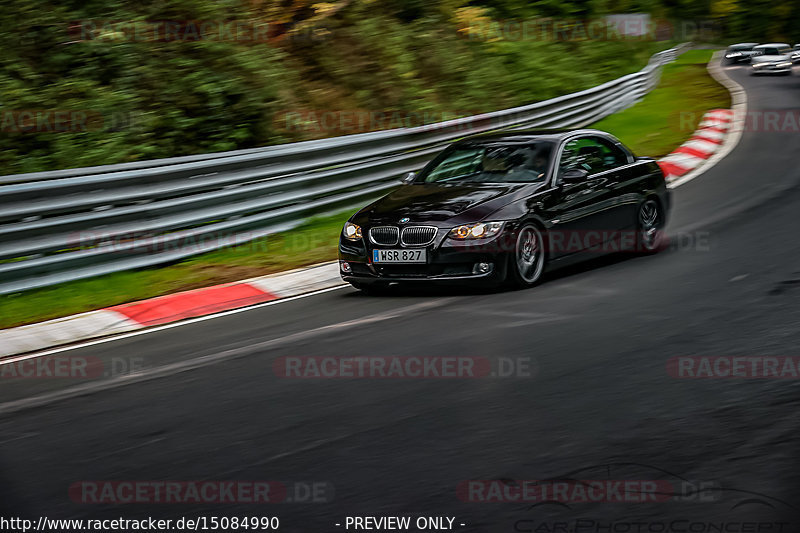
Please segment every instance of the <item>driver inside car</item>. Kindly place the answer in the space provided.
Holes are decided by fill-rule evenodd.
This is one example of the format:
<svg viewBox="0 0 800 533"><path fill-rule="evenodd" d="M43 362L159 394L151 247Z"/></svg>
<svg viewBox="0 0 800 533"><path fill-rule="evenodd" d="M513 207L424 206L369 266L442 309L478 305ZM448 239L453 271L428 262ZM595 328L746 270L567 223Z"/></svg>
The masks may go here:
<svg viewBox="0 0 800 533"><path fill-rule="evenodd" d="M482 162L483 172L505 174L504 181L511 182L533 182L544 178L549 159L547 151L543 150L534 151L529 147L510 149L506 148L498 150L487 150L484 154Z"/></svg>

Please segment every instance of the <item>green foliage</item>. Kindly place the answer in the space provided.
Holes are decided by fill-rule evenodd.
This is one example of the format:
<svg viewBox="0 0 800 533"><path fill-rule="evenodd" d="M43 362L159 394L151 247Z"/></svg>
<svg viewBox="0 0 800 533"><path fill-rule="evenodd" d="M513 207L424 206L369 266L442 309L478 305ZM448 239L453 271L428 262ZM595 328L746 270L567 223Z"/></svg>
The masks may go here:
<svg viewBox="0 0 800 533"><path fill-rule="evenodd" d="M175 2L96 0L66 2L9 0L0 12L0 112L56 110L87 112L92 118L88 127L61 132L0 130L0 175L239 149L416 123L368 123L358 129L297 126L284 120L287 112L307 111L428 113L429 121L526 104L583 89L641 68L651 53L669 46L670 42L610 40L557 41L537 33L514 35L504 23L550 17L574 20L598 18L608 13L650 12L654 18L718 21L735 40L800 40L800 6L759 0L504 0L345 0L316 3L312 0L225 0L218 2L183 0ZM128 39L121 30L101 23L107 21L187 20L269 22L272 38L267 42L244 42L228 39L197 42L157 42ZM69 31L76 21L96 21L100 39L84 40L86 33ZM493 35L483 30L493 28L501 32Z"/></svg>
<svg viewBox="0 0 800 533"><path fill-rule="evenodd" d="M106 16L115 20L137 21L171 18L210 20L249 17L248 12L231 12L229 5L199 3L178 16L172 12L136 12L136 4L104 11L91 3L73 8L61 5L40 6L34 11L30 8L33 4L19 0L0 11L0 26L11 29L0 34L0 111L57 110L84 112L97 119L84 128L78 127L56 132L4 131L0 137L0 173L14 173L236 149L262 144L270 140L269 122L281 89L292 83L292 74L281 65L282 51L264 44L218 42L133 42L122 37L82 42L69 29L70 21L99 20Z"/></svg>

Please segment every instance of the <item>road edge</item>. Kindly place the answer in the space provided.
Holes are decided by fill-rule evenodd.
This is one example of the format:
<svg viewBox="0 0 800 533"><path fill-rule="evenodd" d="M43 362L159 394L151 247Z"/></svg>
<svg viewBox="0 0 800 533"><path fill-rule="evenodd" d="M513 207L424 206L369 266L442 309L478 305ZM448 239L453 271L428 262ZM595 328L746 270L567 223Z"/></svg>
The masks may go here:
<svg viewBox="0 0 800 533"><path fill-rule="evenodd" d="M37 323L0 330L0 364L7 358L95 339L130 333L149 328L157 327L276 301L289 299L343 285L339 274L338 261L331 261L285 272L257 277L235 282L171 294Z"/></svg>

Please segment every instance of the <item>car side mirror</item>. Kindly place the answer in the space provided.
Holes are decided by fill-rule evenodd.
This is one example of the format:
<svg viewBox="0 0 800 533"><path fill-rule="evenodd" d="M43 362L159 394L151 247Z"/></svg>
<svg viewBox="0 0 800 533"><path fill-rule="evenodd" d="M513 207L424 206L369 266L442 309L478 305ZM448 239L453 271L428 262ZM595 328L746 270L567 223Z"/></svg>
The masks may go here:
<svg viewBox="0 0 800 533"><path fill-rule="evenodd" d="M403 185L407 185L413 182L416 177L416 172L409 172L403 176L400 180L400 181Z"/></svg>
<svg viewBox="0 0 800 533"><path fill-rule="evenodd" d="M566 171L562 176L562 181L567 184L576 183L583 181L588 175L588 171L578 168L574 168Z"/></svg>

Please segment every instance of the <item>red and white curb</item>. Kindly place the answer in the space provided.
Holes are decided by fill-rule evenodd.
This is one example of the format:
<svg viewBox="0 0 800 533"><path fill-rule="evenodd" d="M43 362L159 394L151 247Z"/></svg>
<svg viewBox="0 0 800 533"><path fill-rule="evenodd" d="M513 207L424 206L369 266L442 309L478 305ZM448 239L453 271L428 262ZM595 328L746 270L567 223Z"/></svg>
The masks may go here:
<svg viewBox="0 0 800 533"><path fill-rule="evenodd" d="M670 154L658 161L667 179L671 183L700 167L716 153L720 150L733 123L734 113L732 109L715 109L705 114L693 136Z"/></svg>
<svg viewBox="0 0 800 533"><path fill-rule="evenodd" d="M338 269L338 262L330 262L302 269L211 287L177 293L29 325L0 330L0 357L15 355L91 339L124 333L190 318L198 317L279 299L287 298L343 284Z"/></svg>

